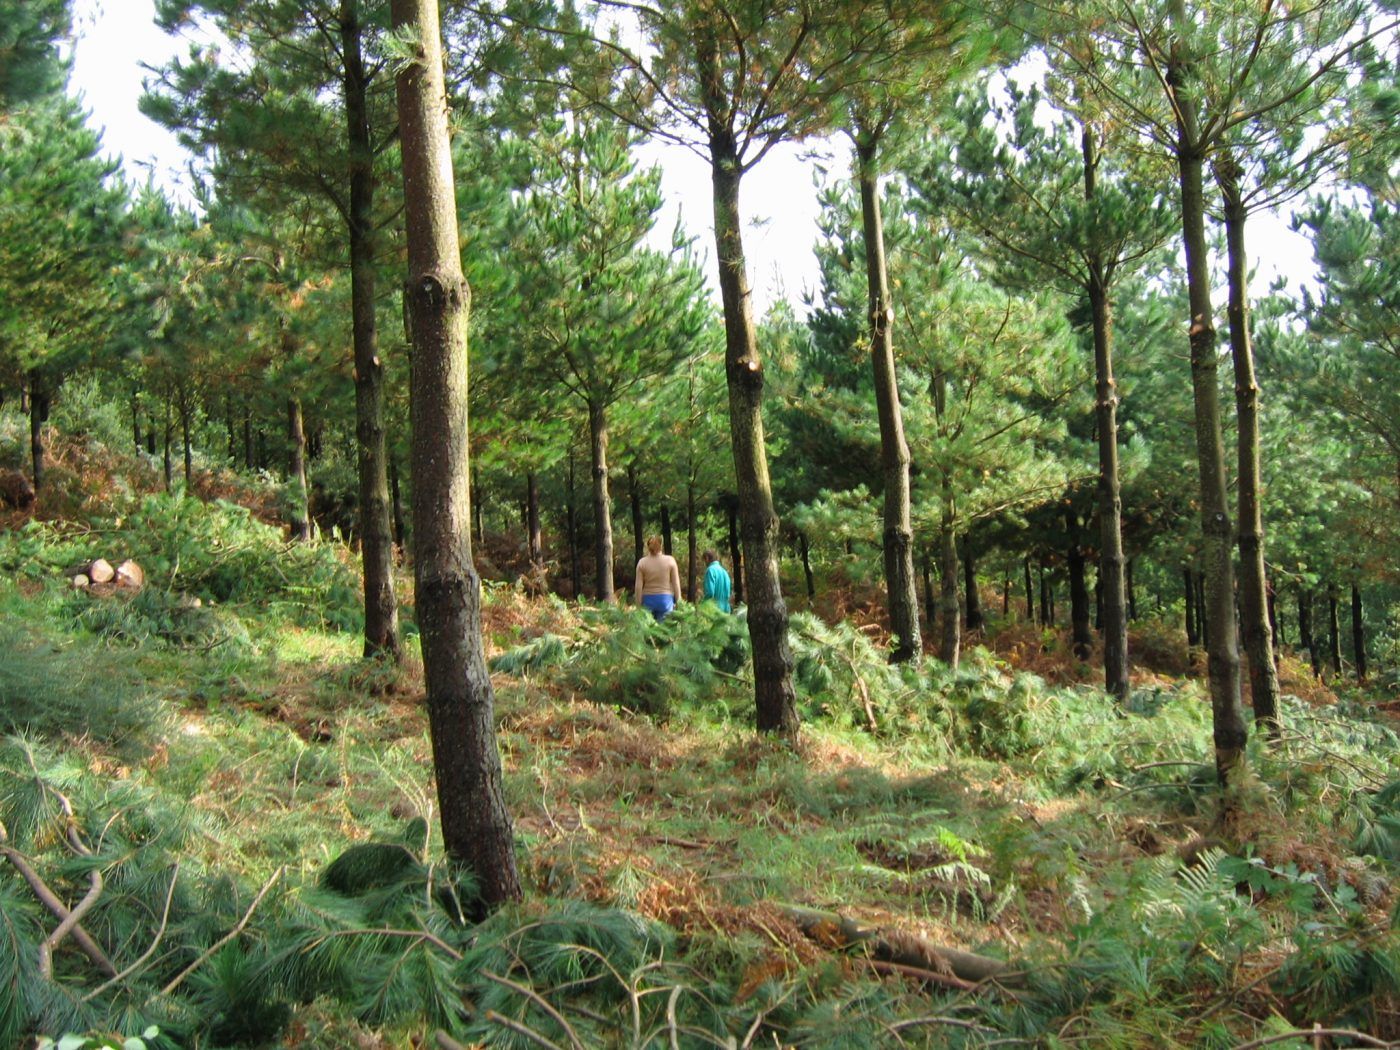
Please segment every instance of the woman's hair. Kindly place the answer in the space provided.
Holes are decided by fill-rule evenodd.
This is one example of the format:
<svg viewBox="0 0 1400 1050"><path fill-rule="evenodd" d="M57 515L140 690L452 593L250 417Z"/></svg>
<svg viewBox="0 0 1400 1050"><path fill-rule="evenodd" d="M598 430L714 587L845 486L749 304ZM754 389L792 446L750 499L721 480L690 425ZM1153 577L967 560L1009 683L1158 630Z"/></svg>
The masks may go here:
<svg viewBox="0 0 1400 1050"><path fill-rule="evenodd" d="M646 542L647 550L653 555L660 553L663 547L662 539L658 536L650 536Z"/></svg>

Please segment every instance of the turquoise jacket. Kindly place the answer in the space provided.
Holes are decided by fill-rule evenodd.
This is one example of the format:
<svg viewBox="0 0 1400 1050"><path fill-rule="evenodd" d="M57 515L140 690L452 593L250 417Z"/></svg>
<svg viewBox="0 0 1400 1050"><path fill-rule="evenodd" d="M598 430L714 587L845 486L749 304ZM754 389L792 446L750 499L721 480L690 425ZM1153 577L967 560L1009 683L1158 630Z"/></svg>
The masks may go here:
<svg viewBox="0 0 1400 1050"><path fill-rule="evenodd" d="M719 608L725 612L731 612L730 598L731 594L731 579L729 574L719 562L715 561L709 565L704 578L703 595L705 599L714 601Z"/></svg>

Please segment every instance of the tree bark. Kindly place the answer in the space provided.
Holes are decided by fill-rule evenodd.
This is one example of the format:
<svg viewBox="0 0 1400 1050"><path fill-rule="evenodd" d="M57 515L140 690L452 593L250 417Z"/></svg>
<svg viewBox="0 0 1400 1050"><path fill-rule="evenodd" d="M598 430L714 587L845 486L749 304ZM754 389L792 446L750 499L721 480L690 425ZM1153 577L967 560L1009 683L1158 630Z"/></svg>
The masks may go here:
<svg viewBox="0 0 1400 1050"><path fill-rule="evenodd" d="M141 414L139 395L139 391L133 391L129 400L132 422L132 430L134 442L134 452L138 454L141 452L142 441Z"/></svg>
<svg viewBox="0 0 1400 1050"><path fill-rule="evenodd" d="M529 561L531 565L537 567L543 565L542 535L537 474L531 470L526 477L527 502L526 517Z"/></svg>
<svg viewBox="0 0 1400 1050"><path fill-rule="evenodd" d="M582 593L582 581L577 530L577 506L575 492L575 472L574 453L571 446L568 458L568 491L566 507L566 515L572 591L574 599L578 600Z"/></svg>
<svg viewBox="0 0 1400 1050"><path fill-rule="evenodd" d="M245 411L243 422L244 465L246 470L252 472L255 468L255 453L253 435L253 428L251 411ZM155 454L154 428L148 443L150 453Z"/></svg>
<svg viewBox="0 0 1400 1050"><path fill-rule="evenodd" d="M1223 785L1242 757L1247 738L1240 687L1240 671L1234 605L1233 534L1229 514L1218 389L1217 339L1213 311L1205 230L1204 157L1198 126L1197 104L1190 91L1192 58L1178 39L1166 73L1167 84L1173 94L1177 136L1175 144L1190 313L1189 337L1202 527L1202 547L1207 613L1205 625L1217 776ZM1171 20L1183 36L1190 33L1184 0L1170 0Z"/></svg>
<svg viewBox="0 0 1400 1050"><path fill-rule="evenodd" d="M1367 669L1364 632L1362 598L1358 584L1354 581L1351 586L1351 622L1354 665L1357 682L1365 682L1367 675Z"/></svg>
<svg viewBox="0 0 1400 1050"><path fill-rule="evenodd" d="M172 405L168 394L164 402L164 414L162 440L163 466L163 476L165 491L168 493L173 491L173 433L174 425Z"/></svg>
<svg viewBox="0 0 1400 1050"><path fill-rule="evenodd" d="M339 23L349 164L349 208L346 220L349 241L359 497L360 537L364 580L365 624L364 655L398 662L401 656L397 603L394 589L393 558L383 406L383 369L378 353L375 311L375 255L373 201L376 186L367 105L368 80L363 62L359 0L341 0Z"/></svg>
<svg viewBox="0 0 1400 1050"><path fill-rule="evenodd" d="M1028 623L1035 623L1034 591L1030 558L1028 554L1023 561L1023 571L1025 595L1025 616Z"/></svg>
<svg viewBox="0 0 1400 1050"><path fill-rule="evenodd" d="M805 532L798 531L799 551L804 574L804 580L806 588L806 592L809 602L814 601L816 597L814 576L810 559L810 546Z"/></svg>
<svg viewBox="0 0 1400 1050"><path fill-rule="evenodd" d="M973 552L970 533L964 535L964 552L963 561L965 626L969 633L982 630L985 625L985 618L981 606L976 573L976 560Z"/></svg>
<svg viewBox="0 0 1400 1050"><path fill-rule="evenodd" d="M1125 577L1127 612L1127 618L1129 622L1136 621L1138 614L1134 584L1134 558L1127 558L1125 565Z"/></svg>
<svg viewBox="0 0 1400 1050"><path fill-rule="evenodd" d="M392 517L395 543L401 550L405 547L406 527L403 502L401 494L400 475L396 457L391 453L389 458L388 469L392 506Z"/></svg>
<svg viewBox="0 0 1400 1050"><path fill-rule="evenodd" d="M1247 655L1254 716L1270 735L1277 736L1279 683L1268 616L1268 597L1261 499L1261 459L1259 413L1259 388L1255 373L1247 293L1247 257L1245 247L1246 208L1239 186L1240 169L1232 154L1224 151L1216 160L1214 170L1223 201L1228 260L1228 320L1235 386L1238 464L1237 490L1238 508L1237 528L1240 562L1239 590L1242 632Z"/></svg>
<svg viewBox="0 0 1400 1050"><path fill-rule="evenodd" d="M883 555L889 616L894 645L888 659L895 664L915 659L922 651L913 560L913 533L911 521L910 454L904 432L891 333L894 315L888 275L878 180L879 134L859 126L856 134L857 174L861 200L868 292L868 318L877 415L880 430L883 483Z"/></svg>
<svg viewBox="0 0 1400 1050"><path fill-rule="evenodd" d="M1043 561L1039 566L1040 622L1042 626L1053 628L1055 624L1054 598L1052 584Z"/></svg>
<svg viewBox="0 0 1400 1050"><path fill-rule="evenodd" d="M470 294L460 263L436 0L392 0L394 26L417 37L415 55L396 74L408 250L408 275L404 286L414 351L411 387L415 587L443 840L449 856L472 869L486 908L521 898L512 824L503 795L501 762L496 740L493 691L481 644L479 581L473 563L469 529L470 511L468 417L467 316Z"/></svg>
<svg viewBox="0 0 1400 1050"><path fill-rule="evenodd" d="M673 534L668 504L662 503L660 507L660 516L664 554L673 555Z"/></svg>
<svg viewBox="0 0 1400 1050"><path fill-rule="evenodd" d="M1080 522L1077 514L1067 509L1065 513L1068 541L1066 557L1068 571L1071 609L1071 627L1072 649L1077 660L1088 660L1092 652L1093 639L1089 598L1085 576L1086 559L1080 541Z"/></svg>
<svg viewBox="0 0 1400 1050"><path fill-rule="evenodd" d="M472 507L472 527L474 528L475 542L483 547L485 542L484 525L484 494L481 484L478 470L473 466L470 483L470 496Z"/></svg>
<svg viewBox="0 0 1400 1050"><path fill-rule="evenodd" d="M190 495L192 491L193 474L191 430L191 419L192 409L191 400L187 391L182 389L180 394L179 411L182 445L182 462L186 495Z"/></svg>
<svg viewBox="0 0 1400 1050"><path fill-rule="evenodd" d="M728 106L716 39L712 33L701 33L695 40L703 92L710 117L709 142L719 279L726 334L726 375L729 398L730 431L743 539L747 617L753 656L757 730L795 741L799 722L791 677L793 660L788 638L788 615L781 589L778 560L778 519L773 506L762 413L764 374L758 350L742 237L740 194L742 171L734 129L720 118Z"/></svg>
<svg viewBox="0 0 1400 1050"><path fill-rule="evenodd" d="M937 619L937 601L932 582L931 559L927 548L923 548L921 555L921 564L924 599L924 614L931 634L933 630Z"/></svg>
<svg viewBox="0 0 1400 1050"><path fill-rule="evenodd" d="M290 514L290 534L293 541L306 543L311 537L305 455L305 433L301 402L298 397L289 397L287 402L288 418L288 477L292 488Z"/></svg>
<svg viewBox="0 0 1400 1050"><path fill-rule="evenodd" d="M951 508L952 498L949 482L944 481L944 507L939 535L940 549L940 610L941 626L939 659L952 668L956 668L960 660L961 636L961 619L958 592L959 563Z"/></svg>
<svg viewBox="0 0 1400 1050"><path fill-rule="evenodd" d="M1122 701L1129 695L1129 678L1125 568L1121 522L1122 509L1116 412L1119 401L1113 367L1112 314L1108 274L1102 255L1096 252L1089 265L1088 297L1090 305L1094 347L1095 375L1095 423L1099 468L1097 488L1100 530L1099 588L1101 599L1105 691ZM1086 199L1091 201L1096 197L1098 158L1092 130L1086 124L1081 133Z"/></svg>
<svg viewBox="0 0 1400 1050"><path fill-rule="evenodd" d="M595 574L596 596L599 601L612 603L615 599L613 568L613 540L607 458L607 443L608 439L606 413L601 404L590 402L588 406L592 492L595 532Z"/></svg>

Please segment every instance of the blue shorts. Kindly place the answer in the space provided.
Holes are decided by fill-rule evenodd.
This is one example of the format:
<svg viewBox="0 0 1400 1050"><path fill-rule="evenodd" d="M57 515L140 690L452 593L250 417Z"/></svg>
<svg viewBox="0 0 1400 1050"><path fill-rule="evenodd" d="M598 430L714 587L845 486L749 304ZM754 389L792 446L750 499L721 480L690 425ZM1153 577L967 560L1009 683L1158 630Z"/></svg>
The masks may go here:
<svg viewBox="0 0 1400 1050"><path fill-rule="evenodd" d="M643 607L649 610L658 622L664 619L675 608L675 600L673 595L669 593L645 595L641 598Z"/></svg>

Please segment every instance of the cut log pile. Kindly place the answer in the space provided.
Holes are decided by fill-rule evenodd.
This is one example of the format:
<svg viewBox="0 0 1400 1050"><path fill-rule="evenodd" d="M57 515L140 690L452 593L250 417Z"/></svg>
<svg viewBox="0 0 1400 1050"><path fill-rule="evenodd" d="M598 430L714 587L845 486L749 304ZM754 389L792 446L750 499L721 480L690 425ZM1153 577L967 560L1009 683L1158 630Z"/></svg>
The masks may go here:
<svg viewBox="0 0 1400 1050"><path fill-rule="evenodd" d="M145 573L141 566L132 559L123 560L114 568L108 560L100 558L71 567L65 573L73 588L98 593L108 593L115 590L138 591L145 585Z"/></svg>

